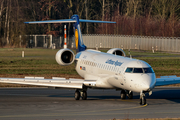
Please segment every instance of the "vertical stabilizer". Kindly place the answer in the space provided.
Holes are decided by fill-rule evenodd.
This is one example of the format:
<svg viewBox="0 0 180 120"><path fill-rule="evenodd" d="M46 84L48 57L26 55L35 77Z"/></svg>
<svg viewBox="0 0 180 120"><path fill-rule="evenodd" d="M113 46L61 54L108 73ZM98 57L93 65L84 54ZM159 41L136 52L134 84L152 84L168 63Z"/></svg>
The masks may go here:
<svg viewBox="0 0 180 120"><path fill-rule="evenodd" d="M86 50L87 47L84 45L81 32L80 25L79 23L81 22L85 22L98 23L115 23L117 22L106 21L90 20L79 19L79 16L78 15L74 15L70 18L72 19L55 20L38 21L24 22L27 24L34 24L49 23L74 23L73 27L74 26L75 41L77 53L78 52Z"/></svg>
<svg viewBox="0 0 180 120"><path fill-rule="evenodd" d="M79 21L79 16L78 15L74 15L70 18L76 21L73 26L74 27L75 39L76 48L77 52L83 51L86 50L86 47L83 42L81 31Z"/></svg>

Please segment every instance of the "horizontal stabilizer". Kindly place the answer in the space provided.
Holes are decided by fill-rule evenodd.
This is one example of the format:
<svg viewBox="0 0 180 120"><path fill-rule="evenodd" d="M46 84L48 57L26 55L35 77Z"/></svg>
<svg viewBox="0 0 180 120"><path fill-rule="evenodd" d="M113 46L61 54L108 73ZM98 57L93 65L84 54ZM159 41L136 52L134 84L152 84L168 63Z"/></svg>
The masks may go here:
<svg viewBox="0 0 180 120"><path fill-rule="evenodd" d="M117 23L115 22L107 21L103 21L93 20L89 20L79 19L79 22L85 22L98 23Z"/></svg>
<svg viewBox="0 0 180 120"><path fill-rule="evenodd" d="M78 15L74 15L70 18L72 19L66 19L56 20L52 20L38 21L24 22L27 24L34 24L49 23L73 23L74 31L75 35L75 39L76 51L79 52L84 51L88 48L84 45L82 35L80 27L80 24L78 23L82 22L86 22L90 23L88 22L95 23L115 23L117 22L107 21L91 20L79 19L79 16Z"/></svg>
<svg viewBox="0 0 180 120"><path fill-rule="evenodd" d="M63 19L61 20L51 20L39 21L35 21L25 22L23 23L30 24L34 24L47 23L73 23L78 22L76 20L72 19ZM89 20L79 19L79 22L85 22L98 23L115 23L117 22L105 21L91 20Z"/></svg>
<svg viewBox="0 0 180 120"><path fill-rule="evenodd" d="M76 22L76 20L70 19L65 19L61 20L52 20L38 21L25 22L23 23L30 24L35 24L40 23L38 24L43 23L72 23Z"/></svg>

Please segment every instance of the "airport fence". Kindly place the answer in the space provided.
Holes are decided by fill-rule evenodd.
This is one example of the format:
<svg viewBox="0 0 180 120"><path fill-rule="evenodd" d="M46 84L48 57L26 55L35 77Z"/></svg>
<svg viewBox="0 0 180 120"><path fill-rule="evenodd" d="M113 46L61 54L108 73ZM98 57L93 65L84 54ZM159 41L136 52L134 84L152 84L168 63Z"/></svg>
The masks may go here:
<svg viewBox="0 0 180 120"><path fill-rule="evenodd" d="M96 48L94 47L103 48L114 48L129 49L146 50L164 51L171 52L180 52L180 37L163 37L145 36L136 36L118 35L83 35L83 40L85 45L89 48Z"/></svg>
<svg viewBox="0 0 180 120"><path fill-rule="evenodd" d="M164 37L144 36L138 36L118 35L102 35L96 34L98 35L92 34L84 34L82 35L84 44L88 47L86 48L116 48L127 49L146 50L163 51L172 52L180 52L180 37ZM45 35L40 37L40 35L36 36L37 37L39 37L35 39L33 35L31 35L31 41L32 40L36 40L36 42L32 42L37 44L32 44L35 46L33 47L38 47L57 48L62 48L63 46L64 40L63 36L54 37L50 35L50 36ZM71 37L67 37L67 44L69 48L75 48L74 36L69 36Z"/></svg>

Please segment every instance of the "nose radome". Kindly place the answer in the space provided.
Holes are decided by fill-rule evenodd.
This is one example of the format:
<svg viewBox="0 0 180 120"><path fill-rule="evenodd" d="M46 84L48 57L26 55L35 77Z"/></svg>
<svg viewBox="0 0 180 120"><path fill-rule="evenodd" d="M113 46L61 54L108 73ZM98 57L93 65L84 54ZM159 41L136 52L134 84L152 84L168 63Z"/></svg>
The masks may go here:
<svg viewBox="0 0 180 120"><path fill-rule="evenodd" d="M142 79L143 83L142 81L142 86L144 91L148 91L153 89L155 84L155 75L150 75L144 74L146 75L142 75Z"/></svg>
<svg viewBox="0 0 180 120"><path fill-rule="evenodd" d="M150 90L150 85L148 84L144 84L143 82L142 86L142 90L145 91L146 91Z"/></svg>

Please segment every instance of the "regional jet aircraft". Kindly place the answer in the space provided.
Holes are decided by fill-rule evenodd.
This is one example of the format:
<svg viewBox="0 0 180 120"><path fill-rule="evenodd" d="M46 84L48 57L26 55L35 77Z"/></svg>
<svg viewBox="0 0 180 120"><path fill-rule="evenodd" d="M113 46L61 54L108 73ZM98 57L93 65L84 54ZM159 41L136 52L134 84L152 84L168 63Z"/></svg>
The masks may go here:
<svg viewBox="0 0 180 120"><path fill-rule="evenodd" d="M69 65L75 62L75 68L77 72L80 76L85 79L69 79L54 77L51 79L45 79L42 77L36 77L14 78L0 78L0 82L5 83L10 83L23 84L34 85L47 86L59 88L68 88L75 89L75 100L79 100L81 97L83 101L87 99L87 90L91 88L96 89L112 89L121 90L121 99L125 99L127 95L129 99L133 99L133 92L137 92L140 93L140 104L145 106L146 102L145 95L147 93L152 94L152 90L155 86L159 86L180 83L180 77L172 76L165 76L160 78L156 78L155 74L152 68L149 64L144 61L127 57L125 53L122 49L116 48L112 48L106 53L95 50L87 49L83 42L82 36L81 35L80 22L106 23L116 23L114 22L107 21L87 20L79 19L78 15L74 15L70 18L72 19L56 20L40 21L24 22L28 24L51 23L74 23L75 40L77 53L76 54L71 50L67 48L63 49L60 49L57 53L55 57L56 60L59 65Z"/></svg>

